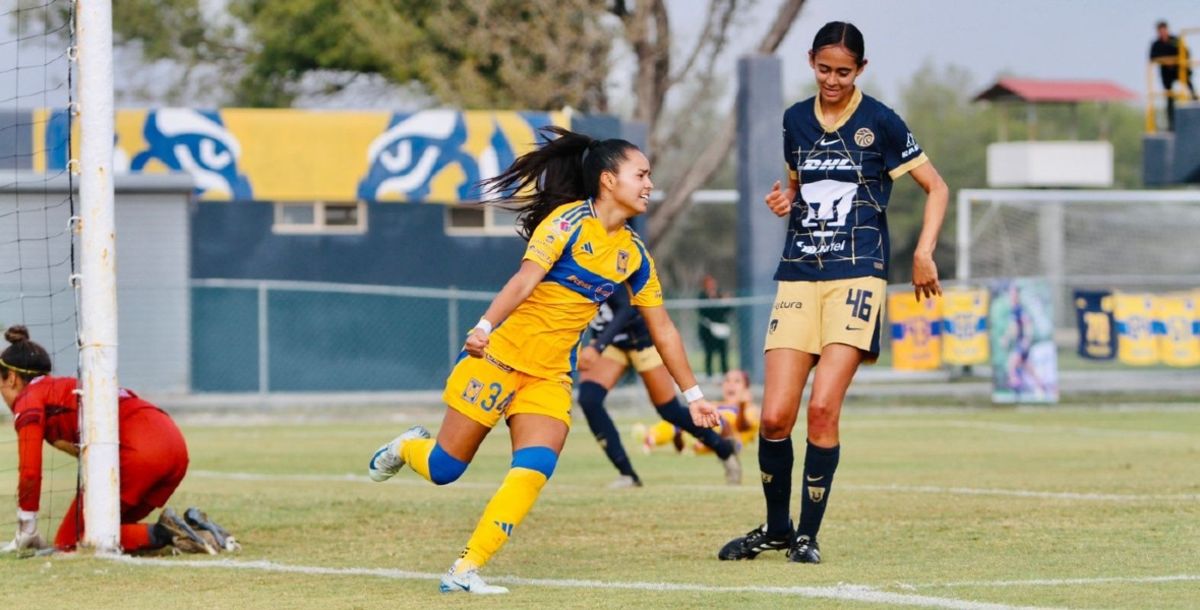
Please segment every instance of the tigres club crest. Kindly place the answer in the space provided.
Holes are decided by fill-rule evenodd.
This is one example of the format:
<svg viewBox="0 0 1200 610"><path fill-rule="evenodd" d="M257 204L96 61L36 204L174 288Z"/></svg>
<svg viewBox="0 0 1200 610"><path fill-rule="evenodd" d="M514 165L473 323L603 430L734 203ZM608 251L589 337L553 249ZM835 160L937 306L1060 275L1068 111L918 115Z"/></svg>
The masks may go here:
<svg viewBox="0 0 1200 610"><path fill-rule="evenodd" d="M875 135L869 128L863 127L856 131L854 138L857 145L864 148L869 146L875 141Z"/></svg>
<svg viewBox="0 0 1200 610"><path fill-rule="evenodd" d="M624 250L618 250L617 255L616 268L618 273L623 274L627 273L629 260L629 252Z"/></svg>
<svg viewBox="0 0 1200 610"><path fill-rule="evenodd" d="M483 383L477 379L471 378L468 383L462 394L462 398L473 404L477 401L483 387Z"/></svg>

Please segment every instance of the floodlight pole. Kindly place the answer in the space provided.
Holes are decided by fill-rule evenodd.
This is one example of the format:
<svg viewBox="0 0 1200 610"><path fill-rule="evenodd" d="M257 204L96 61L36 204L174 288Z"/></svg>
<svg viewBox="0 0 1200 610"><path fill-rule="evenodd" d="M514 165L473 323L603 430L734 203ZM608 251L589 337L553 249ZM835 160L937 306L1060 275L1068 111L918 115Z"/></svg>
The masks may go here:
<svg viewBox="0 0 1200 610"><path fill-rule="evenodd" d="M81 449L84 522L86 526L83 544L100 553L119 553L119 442L118 419L116 281L114 199L112 171L114 133L112 37L112 6L110 0L87 0L76 3L77 44L75 52L79 73L79 112L81 131L79 169L80 175L80 356L82 414Z"/></svg>

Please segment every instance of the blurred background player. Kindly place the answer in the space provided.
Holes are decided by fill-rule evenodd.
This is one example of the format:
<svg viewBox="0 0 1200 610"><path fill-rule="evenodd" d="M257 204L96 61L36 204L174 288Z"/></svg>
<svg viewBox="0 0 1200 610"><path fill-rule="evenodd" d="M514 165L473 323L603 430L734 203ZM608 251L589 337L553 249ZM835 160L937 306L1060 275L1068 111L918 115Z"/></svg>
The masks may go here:
<svg viewBox="0 0 1200 610"><path fill-rule="evenodd" d="M705 372L709 380L718 379L713 359L719 359L720 372L721 376L728 372L728 344L732 329L728 320L732 307L724 305L711 305L698 308L698 332L704 351ZM702 289L697 298L703 300L713 300L727 297L730 295L720 293L716 278L710 274L705 274L702 281Z"/></svg>
<svg viewBox="0 0 1200 610"><path fill-rule="evenodd" d="M1151 45L1149 53L1151 61L1159 64L1160 76L1166 100L1168 131L1173 129L1175 95L1173 89L1175 83L1180 80L1194 101L1198 97L1193 87L1190 72L1187 65L1189 56L1185 43L1170 33L1167 21L1159 21L1156 25L1156 37Z"/></svg>
<svg viewBox="0 0 1200 610"><path fill-rule="evenodd" d="M495 193L515 193L506 205L520 206L520 234L529 241L518 271L509 279L469 334L462 355L447 380L443 397L447 407L436 441L418 425L378 449L370 460L368 473L374 481L388 480L406 463L423 478L441 486L462 476L488 432L505 417L513 450L511 468L486 508L460 557L440 581L442 593L506 594L507 588L489 585L479 576L479 569L503 546L528 513L555 468L569 430L572 380L580 339L601 303L617 291L630 290L632 304L640 309L655 346L675 381L683 388L696 424L714 427L719 422L713 405L705 401L688 362L682 339L662 305L662 291L652 258L626 221L646 211L652 187L648 158L633 143L618 139L598 140L558 127L546 127L542 133L555 138L523 156L486 185Z"/></svg>
<svg viewBox="0 0 1200 610"><path fill-rule="evenodd" d="M156 508L163 507L185 476L189 461L185 438L167 414L123 387L119 391L120 545L125 552L147 551L171 545L182 551L216 553L218 548L233 549L236 542L197 509L189 509L182 518L169 508L163 509L156 524L138 523ZM47 547L36 526L42 483L42 442L78 458L80 439L80 406L75 377L51 377L52 361L46 349L31 340L25 326L12 326L4 334L10 344L0 355L0 393L12 412L18 439L19 462L18 505L18 530L13 540L2 549L9 552ZM68 508L52 545L63 552L74 549L84 534L82 495L79 491Z"/></svg>
<svg viewBox="0 0 1200 610"><path fill-rule="evenodd" d="M736 369L730 371L724 376L722 384L722 398L717 407L721 419L719 436L737 445L739 451L746 445L754 442L759 432L759 412L753 401L753 397L748 372ZM687 431L664 421L660 421L648 428L642 424L635 424L634 435L642 444L647 453L660 446L672 445L679 452L690 444L695 453L704 454L712 451L707 445L698 441Z"/></svg>
<svg viewBox="0 0 1200 610"><path fill-rule="evenodd" d="M604 404L607 395L631 365L639 375L665 427L684 430L712 449L724 466L726 482L735 485L741 482L741 467L735 442L723 438L713 429L696 426L687 410L678 400L675 385L655 347L645 322L631 302L627 290L618 289L604 302L590 325L595 338L580 351L579 364L580 377L577 398L592 433L620 475L610 488L640 487L643 483L634 470L621 441L619 433Z"/></svg>
<svg viewBox="0 0 1200 610"><path fill-rule="evenodd" d="M817 32L808 56L818 89L818 95L790 106L783 115L784 157L790 180L785 191L777 181L764 201L776 215L789 218L785 246L775 274L778 290L764 345L765 376L759 460L767 511L765 524L727 543L717 554L723 560L752 559L765 550L787 550L789 561L814 564L822 561L817 540L840 455L839 420L846 392L859 366L878 357L890 251L885 214L894 180L908 174L926 193L923 224L913 255L912 280L918 301L941 293L933 252L949 198L946 185L902 119L893 110L859 90L854 83L866 66L863 35L852 23L829 22ZM789 516L794 457L791 438L806 381L816 368L807 410L807 435L799 525L793 530Z"/></svg>

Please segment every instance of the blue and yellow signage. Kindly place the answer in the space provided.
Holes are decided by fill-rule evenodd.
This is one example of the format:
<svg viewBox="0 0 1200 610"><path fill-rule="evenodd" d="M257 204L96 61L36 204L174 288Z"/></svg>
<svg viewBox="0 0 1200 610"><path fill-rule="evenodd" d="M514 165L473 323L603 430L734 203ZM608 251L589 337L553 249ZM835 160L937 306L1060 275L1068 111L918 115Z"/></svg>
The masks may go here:
<svg viewBox="0 0 1200 610"><path fill-rule="evenodd" d="M946 364L963 366L987 363L989 354L987 324L989 301L989 293L985 288L977 289L952 289L943 293L943 321L942 325L943 349L943 359Z"/></svg>
<svg viewBox="0 0 1200 610"><path fill-rule="evenodd" d="M143 173L189 172L195 181L197 198L216 201L342 201L456 203L483 199L477 182L496 175L518 156L534 148L537 128L552 125L568 126L566 113L428 110L414 113L358 112L281 109L242 109L198 110L185 107L144 110L118 110L115 119L114 172ZM34 170L53 171L65 169L69 154L62 146L68 121L65 111L34 111L35 141L46 144L35 147Z"/></svg>

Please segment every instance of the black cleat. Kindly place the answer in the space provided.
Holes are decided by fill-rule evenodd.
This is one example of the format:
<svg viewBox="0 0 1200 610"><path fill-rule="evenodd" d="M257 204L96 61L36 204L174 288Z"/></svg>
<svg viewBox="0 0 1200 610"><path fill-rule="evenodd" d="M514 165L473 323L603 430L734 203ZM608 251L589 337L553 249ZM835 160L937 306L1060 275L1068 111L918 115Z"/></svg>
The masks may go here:
<svg viewBox="0 0 1200 610"><path fill-rule="evenodd" d="M819 545L816 539L811 539L806 535L802 535L797 537L788 552L788 560L791 562L817 564L821 563L821 558Z"/></svg>
<svg viewBox="0 0 1200 610"><path fill-rule="evenodd" d="M791 531L778 539L767 536L765 523L749 532L744 536L736 538L727 543L718 553L718 560L753 560L762 552L772 550L787 550L791 545Z"/></svg>
<svg viewBox="0 0 1200 610"><path fill-rule="evenodd" d="M193 529L202 534L207 533L216 541L214 547L220 550L229 551L240 550L240 545L229 532L219 525L209 519L205 512L195 507L189 507L184 514L184 519Z"/></svg>

